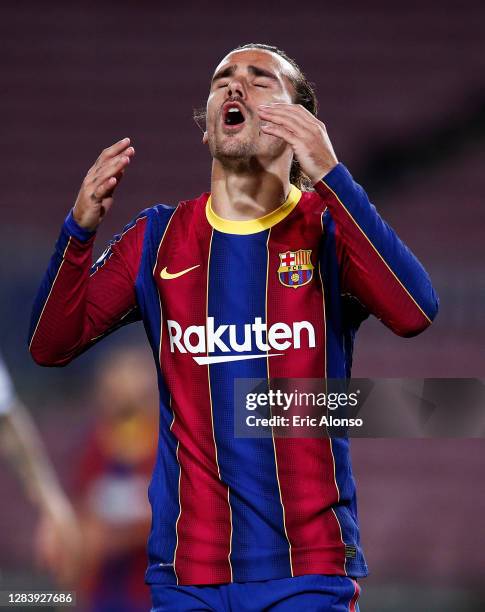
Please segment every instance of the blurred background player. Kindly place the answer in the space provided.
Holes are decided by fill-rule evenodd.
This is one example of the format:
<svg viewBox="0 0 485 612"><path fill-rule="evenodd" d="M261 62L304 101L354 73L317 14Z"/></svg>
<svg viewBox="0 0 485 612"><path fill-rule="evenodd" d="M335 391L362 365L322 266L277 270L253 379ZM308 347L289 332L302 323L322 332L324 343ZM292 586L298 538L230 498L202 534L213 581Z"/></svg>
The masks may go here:
<svg viewBox="0 0 485 612"><path fill-rule="evenodd" d="M122 349L104 358L98 372L94 394L95 419L86 437L79 463L73 489L83 537L82 572L77 590L79 599L91 612L146 612L150 607L149 588L143 583L146 566L146 542L150 526L150 509L146 495L155 456L158 423L157 418L157 390L150 356L144 349Z"/></svg>
<svg viewBox="0 0 485 612"><path fill-rule="evenodd" d="M0 354L0 450L16 473L28 498L38 509L40 517L35 544L36 552L39 563L50 571L58 584L66 588L72 586L78 568L80 548L80 534L78 524L73 509L60 484L33 420L25 406L16 394L13 384Z"/></svg>

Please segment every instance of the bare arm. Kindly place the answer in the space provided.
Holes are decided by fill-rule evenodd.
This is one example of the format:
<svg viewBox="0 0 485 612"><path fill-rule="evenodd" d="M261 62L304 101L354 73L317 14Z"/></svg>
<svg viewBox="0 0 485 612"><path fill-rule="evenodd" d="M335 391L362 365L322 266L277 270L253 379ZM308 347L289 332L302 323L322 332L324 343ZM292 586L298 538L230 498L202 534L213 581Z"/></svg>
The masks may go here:
<svg viewBox="0 0 485 612"><path fill-rule="evenodd" d="M61 584L70 585L77 570L76 566L80 548L80 533L77 520L72 505L63 490L35 425L28 411L19 399L14 399L7 412L0 414L0 448L22 484L27 497L38 509L41 515L39 531L37 535L37 554L41 563L47 566Z"/></svg>
<svg viewBox="0 0 485 612"><path fill-rule="evenodd" d="M23 403L16 399L8 412L0 417L0 431L1 447L6 458L21 482L28 498L44 512L51 514L62 508L66 512L70 512L70 505L63 492L32 418Z"/></svg>

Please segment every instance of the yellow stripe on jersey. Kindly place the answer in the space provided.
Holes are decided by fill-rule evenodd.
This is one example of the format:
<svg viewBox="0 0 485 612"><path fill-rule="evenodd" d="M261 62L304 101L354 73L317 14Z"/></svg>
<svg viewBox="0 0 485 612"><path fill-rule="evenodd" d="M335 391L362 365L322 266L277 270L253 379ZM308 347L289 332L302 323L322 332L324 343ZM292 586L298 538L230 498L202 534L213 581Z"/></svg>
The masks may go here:
<svg viewBox="0 0 485 612"><path fill-rule="evenodd" d="M206 204L206 216L209 223L213 228L223 233L245 235L256 233L271 228L288 216L297 205L301 197L302 193L297 187L291 184L288 196L284 203L271 212L259 218L250 220L240 221L224 219L215 213L212 208L211 199L210 195Z"/></svg>

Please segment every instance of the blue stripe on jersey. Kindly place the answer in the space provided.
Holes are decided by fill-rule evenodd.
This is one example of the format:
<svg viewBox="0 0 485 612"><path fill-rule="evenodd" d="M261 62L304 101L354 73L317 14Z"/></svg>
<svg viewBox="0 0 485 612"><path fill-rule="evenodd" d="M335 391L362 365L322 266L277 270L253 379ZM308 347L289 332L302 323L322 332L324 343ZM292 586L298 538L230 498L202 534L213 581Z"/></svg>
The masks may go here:
<svg viewBox="0 0 485 612"><path fill-rule="evenodd" d="M83 228L74 220L73 213L73 209L71 209L64 221L67 230L69 234L73 236L82 242L85 242L95 235L96 231L87 230Z"/></svg>
<svg viewBox="0 0 485 612"><path fill-rule="evenodd" d="M160 240L175 209L159 205L149 210L142 256L139 273L136 282L137 299L141 310L146 331L155 358L160 394L160 421L157 457L149 487L148 495L152 510L152 521L148 544L149 565L145 578L148 582L161 581L167 584L176 584L177 580L172 566L176 544L176 523L179 512L178 495L173 493L178 491L179 473L179 466L176 455L177 443L175 436L170 431L173 415L170 405L170 396L160 369L159 356L161 315L159 297L152 273L156 258Z"/></svg>
<svg viewBox="0 0 485 612"><path fill-rule="evenodd" d="M353 330L347 328L342 316L342 300L338 270L335 236L335 222L327 211L323 216L323 243L320 255L320 263L325 295L326 320L332 321L332 325L326 325L327 337L326 336L327 374L328 379L344 379L350 377L350 373L352 358L352 342L348 342L347 334L353 334ZM335 465L335 476L339 492L339 503L334 508L342 533L342 538L345 544L353 545L357 547L355 560L347 557L345 567L348 575L361 575L363 570L367 573L367 567L360 546L357 518L356 495L355 481L349 469L351 464L349 439L343 438L333 438L331 442Z"/></svg>
<svg viewBox="0 0 485 612"><path fill-rule="evenodd" d="M326 368L327 378L342 379L350 375L345 366L345 354L342 340L343 334L343 326L341 308L341 294L335 238L335 224L328 211L323 214L323 235L319 261L324 291L326 320L332 323L326 326L327 361Z"/></svg>
<svg viewBox="0 0 485 612"><path fill-rule="evenodd" d="M29 335L27 341L29 347L33 337L43 309L46 303L58 272L64 259L64 254L70 238L70 234L66 225L66 221L64 221L59 238L57 240L54 252L49 262L49 265L35 297L34 304L32 308L32 315L30 321Z"/></svg>
<svg viewBox="0 0 485 612"><path fill-rule="evenodd" d="M291 575L288 541L285 536L282 507L280 499L272 439L240 439L234 437L234 378L267 378L267 358L244 361L214 364L210 366L210 377L214 430L221 478L229 487L229 498L232 514L232 545L230 558L235 582L258 580L262 574L269 579ZM210 258L208 297L208 316L214 317L214 326L233 323L242 334L246 323L253 323L257 316L266 322L267 231L249 235L231 235L214 230ZM238 343L243 343L244 337L238 337ZM253 346L252 354L260 352ZM228 355L219 350L216 355Z"/></svg>
<svg viewBox="0 0 485 612"><path fill-rule="evenodd" d="M123 238L124 234L128 231L132 229L136 225L137 221L149 215L151 209L146 209L141 211L138 215L127 224L119 234L115 234L109 243L107 247L92 266L90 271L90 275L94 274L100 268L109 260L113 253L112 247ZM79 227L78 234L80 229L83 229ZM86 233L88 236L89 232Z"/></svg>

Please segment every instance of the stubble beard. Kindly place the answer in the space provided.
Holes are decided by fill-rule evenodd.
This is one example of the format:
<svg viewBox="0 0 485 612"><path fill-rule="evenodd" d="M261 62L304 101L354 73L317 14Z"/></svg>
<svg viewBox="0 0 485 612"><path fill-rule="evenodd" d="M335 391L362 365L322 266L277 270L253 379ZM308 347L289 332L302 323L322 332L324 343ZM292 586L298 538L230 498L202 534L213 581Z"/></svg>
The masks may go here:
<svg viewBox="0 0 485 612"><path fill-rule="evenodd" d="M228 170L238 173L242 173L255 172L262 169L262 165L258 158L259 153L256 141L257 136L247 137L243 141L238 138L239 135L229 136L224 135L220 136L215 135L209 141L209 147L212 157L218 160L221 165ZM269 146L274 154L280 153L284 148L284 142L279 142L278 138Z"/></svg>
<svg viewBox="0 0 485 612"><path fill-rule="evenodd" d="M256 146L253 140L249 138L241 141L236 134L232 137L223 135L225 136L219 137L215 136L210 145L210 150L213 158L218 160L223 167L233 171L240 172L249 171L256 160L257 151Z"/></svg>

